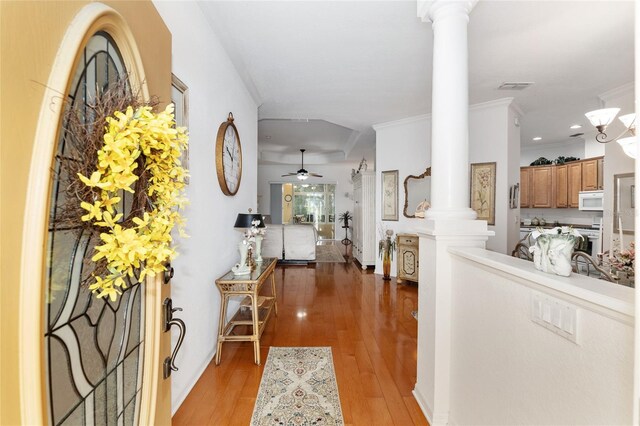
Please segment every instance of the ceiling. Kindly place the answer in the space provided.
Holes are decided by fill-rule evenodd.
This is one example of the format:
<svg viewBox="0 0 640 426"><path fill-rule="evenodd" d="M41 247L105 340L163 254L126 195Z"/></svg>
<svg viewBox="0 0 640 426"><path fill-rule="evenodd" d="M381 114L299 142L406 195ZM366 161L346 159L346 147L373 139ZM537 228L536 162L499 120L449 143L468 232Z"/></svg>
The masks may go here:
<svg viewBox="0 0 640 426"><path fill-rule="evenodd" d="M256 1L205 2L200 5L259 107L259 139L260 163L299 164L299 148L306 148L305 163L357 161L364 156L372 161L376 137L371 125L430 112L432 35L431 25L416 18L416 1ZM564 143L575 130L568 129L571 124L584 124L582 131L591 132L583 113L599 106L598 94L633 81L633 1L496 1L480 0L471 13L469 27L470 104L513 96L522 111L521 130L523 147L535 136L543 137L542 143ZM522 91L496 89L504 81L528 81L536 84Z"/></svg>

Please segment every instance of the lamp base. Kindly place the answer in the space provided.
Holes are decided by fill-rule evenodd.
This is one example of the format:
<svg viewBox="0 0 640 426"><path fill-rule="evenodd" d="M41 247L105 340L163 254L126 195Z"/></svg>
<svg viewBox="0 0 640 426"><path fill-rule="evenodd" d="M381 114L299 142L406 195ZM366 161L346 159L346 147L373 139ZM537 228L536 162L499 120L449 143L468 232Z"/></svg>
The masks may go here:
<svg viewBox="0 0 640 426"><path fill-rule="evenodd" d="M247 275L251 273L251 267L245 264L241 265L240 264L236 264L235 266L231 268L231 270L234 274L235 275Z"/></svg>

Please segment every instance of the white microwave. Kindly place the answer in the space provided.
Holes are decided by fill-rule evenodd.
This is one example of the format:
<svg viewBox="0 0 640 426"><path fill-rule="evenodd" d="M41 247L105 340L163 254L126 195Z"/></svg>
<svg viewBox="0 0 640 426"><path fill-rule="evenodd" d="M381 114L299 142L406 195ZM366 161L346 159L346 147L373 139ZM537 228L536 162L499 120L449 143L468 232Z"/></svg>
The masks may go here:
<svg viewBox="0 0 640 426"><path fill-rule="evenodd" d="M579 192L579 210L592 211L603 211L604 198L604 194L602 190L598 191L585 191Z"/></svg>

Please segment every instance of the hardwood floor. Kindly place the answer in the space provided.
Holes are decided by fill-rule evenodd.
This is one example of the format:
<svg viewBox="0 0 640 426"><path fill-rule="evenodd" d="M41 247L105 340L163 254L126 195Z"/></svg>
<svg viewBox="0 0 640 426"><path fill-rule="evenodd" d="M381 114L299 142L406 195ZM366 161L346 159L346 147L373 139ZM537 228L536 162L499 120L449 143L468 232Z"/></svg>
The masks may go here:
<svg viewBox="0 0 640 426"><path fill-rule="evenodd" d="M210 364L173 418L173 425L249 425L269 346L331 346L345 425L428 425L411 392L416 380L416 354L417 322L411 315L411 311L417 309L417 286L397 285L394 279L387 283L370 271L364 272L348 258L348 263L323 263L307 266L278 266L275 272L276 277L279 315L270 319L261 340L261 367L253 363L253 349L251 343L224 343L221 365Z"/></svg>

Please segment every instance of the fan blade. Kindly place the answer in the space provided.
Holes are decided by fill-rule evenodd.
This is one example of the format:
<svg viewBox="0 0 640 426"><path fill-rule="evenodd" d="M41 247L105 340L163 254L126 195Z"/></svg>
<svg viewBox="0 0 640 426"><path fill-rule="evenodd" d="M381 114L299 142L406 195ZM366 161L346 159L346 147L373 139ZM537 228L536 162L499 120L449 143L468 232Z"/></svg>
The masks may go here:
<svg viewBox="0 0 640 426"><path fill-rule="evenodd" d="M323 176L318 174L312 173L308 173L309 176L316 177L323 177Z"/></svg>
<svg viewBox="0 0 640 426"><path fill-rule="evenodd" d="M282 177L295 176L297 176L297 173L290 173L286 174L280 176Z"/></svg>

